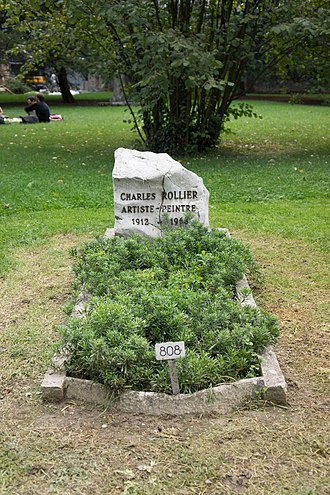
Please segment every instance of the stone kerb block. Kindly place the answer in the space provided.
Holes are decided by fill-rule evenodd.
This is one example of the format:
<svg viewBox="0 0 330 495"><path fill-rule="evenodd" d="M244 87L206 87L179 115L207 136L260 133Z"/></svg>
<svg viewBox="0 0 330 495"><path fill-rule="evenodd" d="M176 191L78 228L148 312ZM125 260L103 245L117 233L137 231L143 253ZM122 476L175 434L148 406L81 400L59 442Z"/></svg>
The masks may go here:
<svg viewBox="0 0 330 495"><path fill-rule="evenodd" d="M208 227L209 226L208 211L209 192L205 187L202 180L199 176L183 167L180 163L174 160L167 154L159 154L119 148L115 153L115 165L113 171L114 201L115 209L115 235L130 236L134 234L143 234L152 237L160 237L162 230L162 222L166 214L172 226L181 226L185 220L185 215L189 212Z"/></svg>

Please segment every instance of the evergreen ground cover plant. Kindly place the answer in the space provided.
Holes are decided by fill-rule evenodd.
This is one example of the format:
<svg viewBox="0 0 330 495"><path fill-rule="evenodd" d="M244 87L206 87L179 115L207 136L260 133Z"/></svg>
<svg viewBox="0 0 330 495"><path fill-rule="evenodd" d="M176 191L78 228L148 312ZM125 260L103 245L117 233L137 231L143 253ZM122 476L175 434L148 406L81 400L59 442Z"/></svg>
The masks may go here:
<svg viewBox="0 0 330 495"><path fill-rule="evenodd" d="M75 270L77 276L76 289L83 287L93 295L91 302L84 318L72 318L62 330L62 345L69 350L68 371L73 375L105 383L115 391L125 388L163 392L171 392L167 363L155 361L154 344L168 341L184 341L187 349L185 357L176 361L182 393L188 393L214 386L225 381L255 376L259 373L259 354L265 346L273 342L278 333L277 323L273 316L257 308L242 307L235 297L235 284L252 264L251 252L240 242L229 237L221 230L209 230L199 222L191 220L188 226L175 229L168 226L161 238L153 239L136 235L126 239L118 237L97 240L87 245L78 255Z"/></svg>

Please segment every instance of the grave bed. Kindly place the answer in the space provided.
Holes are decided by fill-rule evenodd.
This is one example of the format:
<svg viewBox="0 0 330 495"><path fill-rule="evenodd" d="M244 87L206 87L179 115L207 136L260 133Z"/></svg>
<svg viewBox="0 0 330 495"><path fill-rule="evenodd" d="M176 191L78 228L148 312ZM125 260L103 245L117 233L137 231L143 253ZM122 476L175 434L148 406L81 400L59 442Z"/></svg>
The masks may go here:
<svg viewBox="0 0 330 495"><path fill-rule="evenodd" d="M65 353L53 356L52 365L44 376L41 386L43 399L48 401L55 402L66 400L79 400L100 405L113 405L117 411L125 413L153 415L157 416L164 415L177 416L191 414L224 414L236 407L241 406L251 400L261 398L274 404L285 406L287 402L286 397L287 386L276 356L272 346L268 346L261 355L261 376L240 380L195 392L191 394L170 395L163 393L135 391L124 391L115 398L107 386L88 380L70 377L65 373ZM257 307L251 292L247 297L243 295L249 287L245 275L236 285L237 296L242 305ZM83 314L89 299L89 295L81 292L74 309L74 315L78 316ZM114 229L108 229L104 237L113 237Z"/></svg>

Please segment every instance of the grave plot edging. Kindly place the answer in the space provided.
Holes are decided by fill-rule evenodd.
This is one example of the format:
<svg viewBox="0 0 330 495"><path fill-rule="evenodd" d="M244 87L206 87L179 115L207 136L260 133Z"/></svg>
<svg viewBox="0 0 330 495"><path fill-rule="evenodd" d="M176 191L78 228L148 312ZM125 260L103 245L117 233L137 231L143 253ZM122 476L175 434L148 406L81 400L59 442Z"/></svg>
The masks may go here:
<svg viewBox="0 0 330 495"><path fill-rule="evenodd" d="M110 390L105 385L88 380L69 377L64 370L65 352L60 356L54 356L52 366L45 374L41 386L43 399L52 402L61 401L65 399L78 400L96 404L107 404L112 403L118 411L125 413L153 415L157 416L164 415L176 416L194 414L224 414L245 403L258 397L279 405L287 405L286 395L287 387L285 379L272 346L268 346L261 355L261 366L262 376L224 384L190 394L169 395L162 393L135 391L129 391L123 392L114 400ZM236 285L237 297L241 304L256 307L248 282L245 276ZM86 292L82 292L78 298L74 311L75 316L82 316L85 311L89 296ZM108 229L104 237L113 237L114 229ZM250 292L247 296L245 288Z"/></svg>

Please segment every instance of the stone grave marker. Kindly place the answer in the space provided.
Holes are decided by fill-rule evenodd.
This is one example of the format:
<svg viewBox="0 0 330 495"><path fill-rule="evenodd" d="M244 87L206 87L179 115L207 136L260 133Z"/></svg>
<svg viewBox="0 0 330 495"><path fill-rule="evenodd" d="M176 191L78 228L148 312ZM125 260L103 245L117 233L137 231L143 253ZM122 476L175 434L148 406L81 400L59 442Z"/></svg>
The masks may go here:
<svg viewBox="0 0 330 495"><path fill-rule="evenodd" d="M168 155L163 153L142 152L123 148L118 148L115 153L115 165L113 171L115 222L114 230L115 234L127 237L136 234L142 234L154 237L161 235L162 229L162 224L165 214L172 226L181 226L185 220L185 215L189 212L208 227L209 226L208 211L209 192L204 186L202 178L187 169Z"/></svg>

